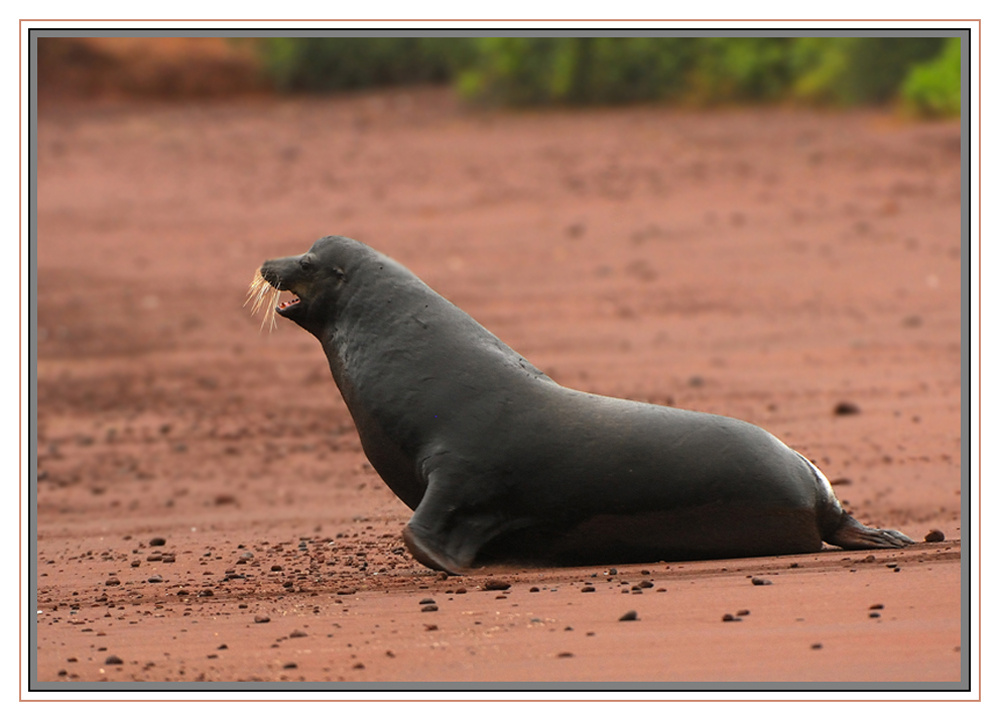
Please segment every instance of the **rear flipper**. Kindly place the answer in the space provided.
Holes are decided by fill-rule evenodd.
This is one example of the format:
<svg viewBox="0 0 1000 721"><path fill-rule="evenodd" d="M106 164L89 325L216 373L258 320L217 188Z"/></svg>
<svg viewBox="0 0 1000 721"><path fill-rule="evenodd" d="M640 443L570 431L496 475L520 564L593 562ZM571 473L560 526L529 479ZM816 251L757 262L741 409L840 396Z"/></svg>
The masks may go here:
<svg viewBox="0 0 1000 721"><path fill-rule="evenodd" d="M826 542L838 546L846 550L856 550L886 548L902 548L916 542L898 531L868 527L862 524L844 512L840 525L834 531L822 539Z"/></svg>

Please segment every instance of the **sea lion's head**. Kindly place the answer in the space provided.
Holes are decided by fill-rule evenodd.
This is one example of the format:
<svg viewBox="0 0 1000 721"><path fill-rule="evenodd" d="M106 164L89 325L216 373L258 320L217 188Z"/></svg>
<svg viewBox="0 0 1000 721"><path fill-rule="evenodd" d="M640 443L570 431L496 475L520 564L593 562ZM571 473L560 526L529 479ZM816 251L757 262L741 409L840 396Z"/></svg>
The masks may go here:
<svg viewBox="0 0 1000 721"><path fill-rule="evenodd" d="M252 303L253 313L265 308L263 325L275 326L275 314L293 321L317 337L329 326L341 295L360 259L374 251L359 242L340 236L328 236L320 239L305 254L269 260L258 269L248 291L247 303ZM290 291L292 298L279 302L281 291Z"/></svg>

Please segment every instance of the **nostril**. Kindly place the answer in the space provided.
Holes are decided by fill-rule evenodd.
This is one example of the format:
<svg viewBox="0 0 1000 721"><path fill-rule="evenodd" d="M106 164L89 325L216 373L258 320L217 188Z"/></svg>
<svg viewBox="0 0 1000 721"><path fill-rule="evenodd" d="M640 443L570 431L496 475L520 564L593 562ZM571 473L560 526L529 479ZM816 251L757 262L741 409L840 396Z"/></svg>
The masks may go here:
<svg viewBox="0 0 1000 721"><path fill-rule="evenodd" d="M260 271L263 278L272 286L276 288L280 286L280 276L274 268L265 264Z"/></svg>

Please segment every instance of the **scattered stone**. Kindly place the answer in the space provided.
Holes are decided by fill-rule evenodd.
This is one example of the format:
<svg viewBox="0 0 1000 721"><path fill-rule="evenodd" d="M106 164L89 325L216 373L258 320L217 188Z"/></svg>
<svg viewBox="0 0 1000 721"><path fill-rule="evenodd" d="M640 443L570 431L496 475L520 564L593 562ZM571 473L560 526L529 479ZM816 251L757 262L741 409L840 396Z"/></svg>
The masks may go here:
<svg viewBox="0 0 1000 721"><path fill-rule="evenodd" d="M574 654L570 652L562 652L557 654L557 658L570 658L574 657Z"/></svg>
<svg viewBox="0 0 1000 721"><path fill-rule="evenodd" d="M273 572L279 572L283 570L283 566L276 564L271 566L270 570Z"/></svg>
<svg viewBox="0 0 1000 721"><path fill-rule="evenodd" d="M434 612L438 611L438 606L434 604L430 604L421 606L421 612Z"/></svg>
<svg viewBox="0 0 1000 721"><path fill-rule="evenodd" d="M166 540L161 537L154 537L148 542L151 547L159 546L163 546L166 544Z"/></svg>
<svg viewBox="0 0 1000 721"><path fill-rule="evenodd" d="M147 580L148 583L162 583L163 581L163 577L157 574L150 577Z"/></svg>
<svg viewBox="0 0 1000 721"><path fill-rule="evenodd" d="M289 635L290 638L300 638L307 637L307 633L303 631L297 629L292 631Z"/></svg>
<svg viewBox="0 0 1000 721"><path fill-rule="evenodd" d="M830 481L830 486L847 486L852 484L852 480L845 477L840 477L842 478L837 478Z"/></svg>
<svg viewBox="0 0 1000 721"><path fill-rule="evenodd" d="M298 668L297 663L293 662L289 662L283 665L283 669L288 670L296 669Z"/></svg>
<svg viewBox="0 0 1000 721"><path fill-rule="evenodd" d="M117 578L109 578L105 583L106 586L117 586L121 584L121 581Z"/></svg>
<svg viewBox="0 0 1000 721"><path fill-rule="evenodd" d="M813 650L818 650L823 648L821 647L823 647L821 643L813 643L810 648Z"/></svg>
<svg viewBox="0 0 1000 721"><path fill-rule="evenodd" d="M619 619L619 621L633 621L638 620L638 616L637 611L631 610L623 614Z"/></svg>
<svg viewBox="0 0 1000 721"><path fill-rule="evenodd" d="M364 663L360 662L356 662L352 667L352 668L357 670L361 670L365 669Z"/></svg>
<svg viewBox="0 0 1000 721"><path fill-rule="evenodd" d="M880 603L875 603L877 604L872 604L869 608L869 610L880 610L884 609L884 604Z"/></svg>
<svg viewBox="0 0 1000 721"><path fill-rule="evenodd" d="M746 609L742 609L744 610L739 610L736 615L739 616L748 616L750 613L750 611Z"/></svg>
<svg viewBox="0 0 1000 721"><path fill-rule="evenodd" d="M424 624L425 630L426 631L434 631L438 630L438 626L435 624Z"/></svg>
<svg viewBox="0 0 1000 721"><path fill-rule="evenodd" d="M538 587L534 586L530 588L529 587L529 592L532 593L536 593L540 592L540 589Z"/></svg>
<svg viewBox="0 0 1000 721"><path fill-rule="evenodd" d="M254 623L260 624L265 623L269 623L271 619L266 615L254 615Z"/></svg>
<svg viewBox="0 0 1000 721"><path fill-rule="evenodd" d="M933 529L925 535L925 542L933 543L937 542L941 542L945 540L945 536L943 532L937 529Z"/></svg>
<svg viewBox="0 0 1000 721"><path fill-rule="evenodd" d="M430 598L425 598L419 601L420 606L421 605L435 604L435 603L434 599Z"/></svg>
<svg viewBox="0 0 1000 721"><path fill-rule="evenodd" d="M880 618L881 614L877 611L873 611L869 613L869 617L872 618Z"/></svg>
<svg viewBox="0 0 1000 721"><path fill-rule="evenodd" d="M858 405L849 401L842 401L837 403L833 411L835 415L853 415L860 414L861 411Z"/></svg>
<svg viewBox="0 0 1000 721"><path fill-rule="evenodd" d="M581 590L581 592L585 593L592 592L596 592L596 588L593 586L584 586Z"/></svg>
<svg viewBox="0 0 1000 721"><path fill-rule="evenodd" d="M105 665L121 665L124 663L122 659L116 655L111 654L107 657L105 661Z"/></svg>
<svg viewBox="0 0 1000 721"><path fill-rule="evenodd" d="M228 650L228 645L226 644L222 644L216 648L218 649L216 650Z"/></svg>
<svg viewBox="0 0 1000 721"><path fill-rule="evenodd" d="M772 581L763 578L757 577L752 577L751 580L752 584L756 586L772 585Z"/></svg>
<svg viewBox="0 0 1000 721"><path fill-rule="evenodd" d="M497 580L487 580L483 585L483 591L503 591L510 588L512 584Z"/></svg>
<svg viewBox="0 0 1000 721"><path fill-rule="evenodd" d="M728 613L723 615L722 620L724 622L738 622L742 620L741 618Z"/></svg>

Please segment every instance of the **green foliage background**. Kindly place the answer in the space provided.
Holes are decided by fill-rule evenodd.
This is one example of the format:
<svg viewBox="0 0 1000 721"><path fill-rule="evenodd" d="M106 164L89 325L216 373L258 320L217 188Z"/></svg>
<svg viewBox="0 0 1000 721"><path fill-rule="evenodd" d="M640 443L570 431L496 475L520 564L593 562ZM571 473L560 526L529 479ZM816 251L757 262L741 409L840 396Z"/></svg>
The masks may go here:
<svg viewBox="0 0 1000 721"><path fill-rule="evenodd" d="M960 112L960 38L803 37L799 38L503 37L471 38L267 38L260 45L266 73L278 89L297 91L322 91L431 82L452 83L465 99L486 104L519 106L552 105L589 105L660 101L705 105L729 103L794 101L844 106L900 101L916 114L952 116Z"/></svg>

